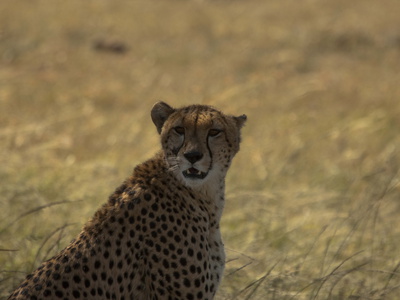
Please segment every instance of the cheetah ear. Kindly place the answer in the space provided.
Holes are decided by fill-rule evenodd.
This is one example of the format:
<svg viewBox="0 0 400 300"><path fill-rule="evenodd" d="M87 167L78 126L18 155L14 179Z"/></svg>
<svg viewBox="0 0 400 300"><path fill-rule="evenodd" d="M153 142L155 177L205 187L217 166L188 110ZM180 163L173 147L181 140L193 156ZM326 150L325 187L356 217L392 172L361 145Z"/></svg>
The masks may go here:
<svg viewBox="0 0 400 300"><path fill-rule="evenodd" d="M164 102L161 101L156 103L153 107L151 111L151 116L152 120L156 127L159 134L160 134L163 126L165 122L172 113L176 111L170 106Z"/></svg>
<svg viewBox="0 0 400 300"><path fill-rule="evenodd" d="M247 117L244 113L243 115L236 117L234 117L234 121L235 120L238 127L240 130L243 127L247 119Z"/></svg>

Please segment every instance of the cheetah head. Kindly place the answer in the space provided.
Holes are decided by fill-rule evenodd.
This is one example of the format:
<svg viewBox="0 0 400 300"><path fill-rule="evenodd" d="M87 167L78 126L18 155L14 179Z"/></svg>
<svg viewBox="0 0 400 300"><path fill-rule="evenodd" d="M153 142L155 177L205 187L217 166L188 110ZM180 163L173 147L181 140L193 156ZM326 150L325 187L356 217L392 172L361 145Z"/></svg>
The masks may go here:
<svg viewBox="0 0 400 300"><path fill-rule="evenodd" d="M152 119L161 137L162 148L170 171L172 171L179 180L192 187L200 187L204 185L206 181L219 181L220 178L225 176L233 158L239 150L240 138L240 130L244 124L247 117L244 115L238 117L227 115L209 106L203 105L193 105L177 109L175 109L163 102L158 102L154 106L151 112Z"/></svg>

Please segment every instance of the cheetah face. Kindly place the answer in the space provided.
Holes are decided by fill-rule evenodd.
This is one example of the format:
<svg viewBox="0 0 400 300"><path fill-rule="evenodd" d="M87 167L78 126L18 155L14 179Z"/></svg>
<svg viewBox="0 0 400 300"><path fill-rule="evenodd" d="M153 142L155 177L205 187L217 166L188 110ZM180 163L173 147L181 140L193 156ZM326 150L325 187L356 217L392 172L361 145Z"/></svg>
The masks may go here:
<svg viewBox="0 0 400 300"><path fill-rule="evenodd" d="M208 106L194 105L178 109L174 109L165 103L161 102L155 105L152 111L152 118L161 136L161 141L166 160L169 168L180 181L184 182L187 186L198 187L203 185L208 181L218 181L222 175L224 177L230 165L232 159L239 149L240 137L240 129L243 125L246 119L244 115L239 117L229 116Z"/></svg>

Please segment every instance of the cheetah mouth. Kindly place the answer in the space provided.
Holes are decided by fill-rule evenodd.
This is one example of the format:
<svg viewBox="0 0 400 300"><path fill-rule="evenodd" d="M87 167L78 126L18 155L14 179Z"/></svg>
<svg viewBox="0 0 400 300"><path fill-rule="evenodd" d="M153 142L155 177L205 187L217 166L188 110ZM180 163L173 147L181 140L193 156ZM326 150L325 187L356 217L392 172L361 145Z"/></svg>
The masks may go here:
<svg viewBox="0 0 400 300"><path fill-rule="evenodd" d="M184 177L186 178L193 179L204 179L207 175L208 173L203 172L193 167L190 168L182 172Z"/></svg>

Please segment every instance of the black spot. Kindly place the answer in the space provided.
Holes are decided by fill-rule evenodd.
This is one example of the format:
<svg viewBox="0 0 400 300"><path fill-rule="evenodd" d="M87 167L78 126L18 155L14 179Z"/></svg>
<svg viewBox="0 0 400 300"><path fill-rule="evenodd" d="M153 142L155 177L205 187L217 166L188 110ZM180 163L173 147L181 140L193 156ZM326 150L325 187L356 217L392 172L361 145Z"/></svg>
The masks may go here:
<svg viewBox="0 0 400 300"><path fill-rule="evenodd" d="M26 282L22 284L21 283L20 288L25 287L29 284Z"/></svg>
<svg viewBox="0 0 400 300"><path fill-rule="evenodd" d="M184 280L184 285L189 288L191 286L190 279L189 281L186 277Z"/></svg>
<svg viewBox="0 0 400 300"><path fill-rule="evenodd" d="M62 298L63 296L63 292L58 290L55 292L55 294L58 298Z"/></svg>
<svg viewBox="0 0 400 300"><path fill-rule="evenodd" d="M65 289L69 288L69 282L65 281L62 282L62 287Z"/></svg>
<svg viewBox="0 0 400 300"><path fill-rule="evenodd" d="M194 298L193 294L189 293L186 295L186 299L189 300L193 300Z"/></svg>
<svg viewBox="0 0 400 300"><path fill-rule="evenodd" d="M100 261L96 260L94 265L95 269L99 269L101 265Z"/></svg>
<svg viewBox="0 0 400 300"><path fill-rule="evenodd" d="M157 288L158 294L162 296L166 295L165 294L165 293L164 289L160 288Z"/></svg>
<svg viewBox="0 0 400 300"><path fill-rule="evenodd" d="M201 283L199 279L196 279L194 282L194 283L196 287L200 287Z"/></svg>
<svg viewBox="0 0 400 300"><path fill-rule="evenodd" d="M169 268L169 264L168 260L164 259L163 261L163 265L167 270Z"/></svg>
<svg viewBox="0 0 400 300"><path fill-rule="evenodd" d="M120 284L121 284L123 280L122 276L119 275L117 278L117 282Z"/></svg>
<svg viewBox="0 0 400 300"><path fill-rule="evenodd" d="M81 279L78 275L74 275L76 276L73 276L73 279L75 283L80 283Z"/></svg>
<svg viewBox="0 0 400 300"><path fill-rule="evenodd" d="M80 292L76 290L74 290L72 294L74 297L76 299L80 297Z"/></svg>
<svg viewBox="0 0 400 300"><path fill-rule="evenodd" d="M152 210L154 211L158 211L158 205L159 204L155 203L151 205Z"/></svg>
<svg viewBox="0 0 400 300"><path fill-rule="evenodd" d="M118 269L122 269L123 265L123 263L121 260L117 265ZM131 259L129 259L127 260L128 266L131 262Z"/></svg>
<svg viewBox="0 0 400 300"><path fill-rule="evenodd" d="M131 201L130 201L127 206L129 210L133 210L134 207L134 203Z"/></svg>
<svg viewBox="0 0 400 300"><path fill-rule="evenodd" d="M180 264L183 266L186 266L187 264L187 262L185 258L183 256L180 260Z"/></svg>
<svg viewBox="0 0 400 300"><path fill-rule="evenodd" d="M101 278L104 282L106 280L107 276L105 272L102 272L101 274Z"/></svg>
<svg viewBox="0 0 400 300"><path fill-rule="evenodd" d="M151 199L151 195L149 193L145 193L144 195L144 199L148 201L152 200Z"/></svg>
<svg viewBox="0 0 400 300"><path fill-rule="evenodd" d="M114 278L110 277L108 279L108 285L112 286L111 285L113 284L113 279Z"/></svg>
<svg viewBox="0 0 400 300"><path fill-rule="evenodd" d="M196 267L193 265L190 266L190 271L192 274L196 273Z"/></svg>
<svg viewBox="0 0 400 300"><path fill-rule="evenodd" d="M53 277L54 280L59 280L61 276L60 275L59 273L54 273L52 277Z"/></svg>
<svg viewBox="0 0 400 300"><path fill-rule="evenodd" d="M29 293L28 289L23 289L21 293L22 295L27 296Z"/></svg>

